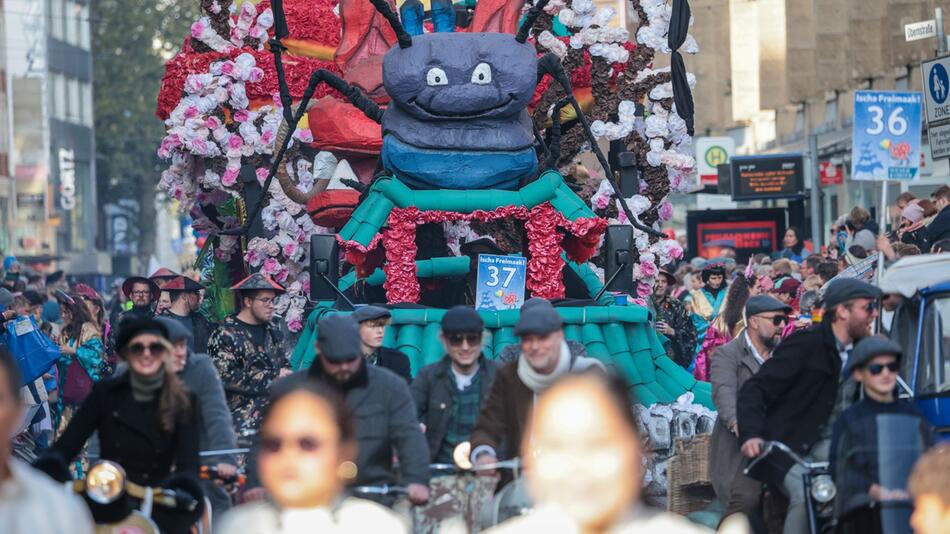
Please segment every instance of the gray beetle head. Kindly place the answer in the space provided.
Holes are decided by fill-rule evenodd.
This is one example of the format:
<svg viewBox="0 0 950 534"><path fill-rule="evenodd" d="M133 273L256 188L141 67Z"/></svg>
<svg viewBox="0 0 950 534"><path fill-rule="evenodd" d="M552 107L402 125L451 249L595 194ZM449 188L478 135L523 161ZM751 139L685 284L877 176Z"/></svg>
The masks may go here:
<svg viewBox="0 0 950 534"><path fill-rule="evenodd" d="M393 48L386 54L383 65L383 79L386 90L395 105L419 120L461 120L481 118L508 117L525 110L534 93L537 82L537 62L535 48L529 43L519 43L511 34L495 33L468 33L455 32L426 34L413 37L411 48Z"/></svg>

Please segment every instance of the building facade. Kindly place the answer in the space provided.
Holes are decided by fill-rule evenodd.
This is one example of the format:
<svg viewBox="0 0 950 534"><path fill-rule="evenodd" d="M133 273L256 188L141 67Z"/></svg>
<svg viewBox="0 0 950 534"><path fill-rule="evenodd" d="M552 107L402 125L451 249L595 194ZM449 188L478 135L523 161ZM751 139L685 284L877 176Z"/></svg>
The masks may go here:
<svg viewBox="0 0 950 534"><path fill-rule="evenodd" d="M98 247L95 154L92 87L93 77L91 42L92 17L88 0L2 0L2 10L5 27L3 47L0 51L0 65L5 65L6 100L12 112L5 116L0 112L9 141L8 166L13 177L9 199L10 210L6 252L26 257L56 257L56 266L77 274L101 273L108 270L108 257L94 252Z"/></svg>
<svg viewBox="0 0 950 534"><path fill-rule="evenodd" d="M809 2L790 0L692 0L695 23L691 30L702 48L700 54L686 58L689 69L697 75L698 83L693 95L696 102L696 136L729 136L735 141L737 154L744 155L808 151L808 135L817 134L820 164L844 172L844 183L822 187L822 208L825 233L835 219L855 205L876 206L880 201L880 186L873 182L850 181L852 120L855 89L921 91L920 61L936 57L937 43L935 38L906 42L903 25L934 18L934 7L941 7L950 18L950 0L816 0ZM888 196L892 199L906 189L926 197L937 185L950 182L950 167L946 161L931 161L925 126L923 136L922 176L918 180L893 185Z"/></svg>

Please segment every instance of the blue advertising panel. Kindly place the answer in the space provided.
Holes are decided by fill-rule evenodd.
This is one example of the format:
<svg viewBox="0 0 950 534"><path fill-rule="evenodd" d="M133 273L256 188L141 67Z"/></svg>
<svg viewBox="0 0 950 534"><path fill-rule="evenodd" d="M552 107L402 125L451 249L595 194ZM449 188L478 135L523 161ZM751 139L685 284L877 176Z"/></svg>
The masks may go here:
<svg viewBox="0 0 950 534"><path fill-rule="evenodd" d="M479 254L478 259L476 294L476 310L494 311L520 308L524 304L527 258L519 256L511 256Z"/></svg>
<svg viewBox="0 0 950 534"><path fill-rule="evenodd" d="M852 179L857 180L916 180L919 176L921 140L921 94L916 92L856 91L854 97L854 117L852 141Z"/></svg>

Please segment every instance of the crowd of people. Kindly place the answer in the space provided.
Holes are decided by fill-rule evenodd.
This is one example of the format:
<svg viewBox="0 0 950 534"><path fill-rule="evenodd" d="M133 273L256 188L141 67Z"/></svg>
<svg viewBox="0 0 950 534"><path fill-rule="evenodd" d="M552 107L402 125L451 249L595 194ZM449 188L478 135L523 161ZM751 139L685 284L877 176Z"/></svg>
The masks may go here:
<svg viewBox="0 0 950 534"><path fill-rule="evenodd" d="M566 339L560 315L549 300L526 300L514 331L519 340L494 359L485 358L486 327L480 314L464 305L446 310L439 329L445 357L413 373L407 355L383 345L392 314L385 306L360 306L351 314L330 313L318 319L313 365L292 371L283 334L274 320L275 301L285 290L268 276L256 272L234 285L237 311L216 324L202 310L204 287L195 276L162 269L147 277L128 277L110 302L88 285L68 282L62 272L40 275L26 272L8 257L0 300L6 329L24 317L58 354L37 379L23 384L14 354L0 345L0 427L11 439L0 442L0 531L29 524L33 532L86 531L89 511L28 466L29 462L59 480L82 478L97 458L117 462L136 485L184 488L208 499L221 532L300 532L333 527L342 532L404 531L410 523L393 510L403 493L418 531L436 531L438 517L458 516L469 529L479 522L479 503L512 482L511 462L522 460L536 513L501 525L498 532L528 532L568 525L577 531L703 532L702 528L642 505L644 439L630 409L634 400L601 361L587 357L583 344ZM894 396L902 347L871 331L881 312L881 291L847 270L879 252L890 263L906 255L950 250L950 188L943 186L929 200L900 196L898 229L890 233L877 228L863 207L854 208L836 229L833 245L823 252L811 251L796 228L787 229L781 251L737 265L734 258L698 259L659 274L652 302L656 329L671 359L711 385L718 416L713 432L710 463L715 493L726 509L720 531L744 532L736 514L745 515L753 532L767 532L762 500L766 485L789 500L783 532L807 532L802 466L788 463L772 471L768 480L752 478L743 468L772 441L781 441L809 461L829 460L841 487L836 512L841 532L882 532L876 504L888 500L917 498L914 527L924 533L944 531L950 519L950 491L945 481L918 467L907 491L880 480L877 455L853 452L877 445L876 416L887 414L908 418L922 450L933 445L933 430L912 403ZM156 506L151 517L167 532L188 531L192 521ZM950 450L936 446L919 464L946 469Z"/></svg>

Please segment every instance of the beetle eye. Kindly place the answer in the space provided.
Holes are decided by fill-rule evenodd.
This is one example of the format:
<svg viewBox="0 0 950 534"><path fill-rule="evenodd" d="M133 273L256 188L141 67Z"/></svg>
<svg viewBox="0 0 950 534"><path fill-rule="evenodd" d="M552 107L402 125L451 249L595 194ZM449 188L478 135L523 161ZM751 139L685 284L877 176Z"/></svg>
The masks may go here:
<svg viewBox="0 0 950 534"><path fill-rule="evenodd" d="M490 65L484 62L477 65L472 74L471 82L475 84L489 84L492 80L492 74Z"/></svg>
<svg viewBox="0 0 950 534"><path fill-rule="evenodd" d="M427 85L433 86L448 85L448 80L445 71L437 67L433 67L428 70L427 75Z"/></svg>

